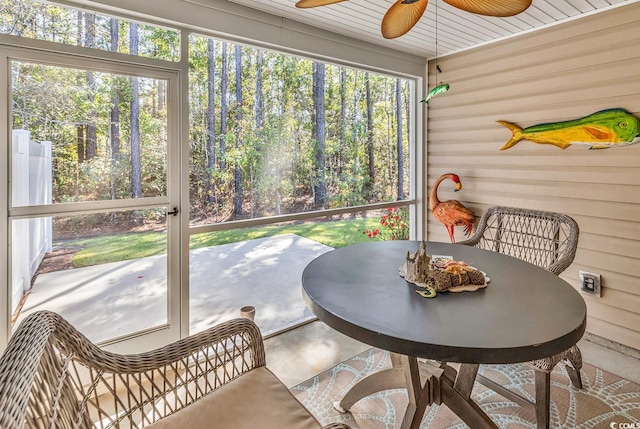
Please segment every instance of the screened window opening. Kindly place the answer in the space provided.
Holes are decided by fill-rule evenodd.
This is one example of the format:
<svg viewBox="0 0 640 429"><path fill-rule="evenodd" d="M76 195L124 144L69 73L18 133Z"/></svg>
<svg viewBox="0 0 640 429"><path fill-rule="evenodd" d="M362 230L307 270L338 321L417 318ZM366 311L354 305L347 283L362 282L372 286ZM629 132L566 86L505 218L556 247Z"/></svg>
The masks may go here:
<svg viewBox="0 0 640 429"><path fill-rule="evenodd" d="M306 59L272 51L191 35L189 45L190 61L190 179L191 225L198 225L358 206L409 199L409 121L412 81Z"/></svg>
<svg viewBox="0 0 640 429"><path fill-rule="evenodd" d="M180 56L180 33L176 30L104 15L34 0L0 0L0 33L34 39L128 54L176 62Z"/></svg>

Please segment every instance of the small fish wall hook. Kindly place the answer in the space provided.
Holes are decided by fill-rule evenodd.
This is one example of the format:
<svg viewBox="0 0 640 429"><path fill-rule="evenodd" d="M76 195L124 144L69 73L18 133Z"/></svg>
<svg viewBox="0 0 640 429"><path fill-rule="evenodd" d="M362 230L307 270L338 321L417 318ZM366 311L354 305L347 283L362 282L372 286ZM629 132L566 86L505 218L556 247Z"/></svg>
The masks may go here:
<svg viewBox="0 0 640 429"><path fill-rule="evenodd" d="M428 104L429 100L434 97L445 93L449 90L450 86L448 83L445 83L441 82L441 83L429 91L426 97L422 100L420 101L423 103Z"/></svg>

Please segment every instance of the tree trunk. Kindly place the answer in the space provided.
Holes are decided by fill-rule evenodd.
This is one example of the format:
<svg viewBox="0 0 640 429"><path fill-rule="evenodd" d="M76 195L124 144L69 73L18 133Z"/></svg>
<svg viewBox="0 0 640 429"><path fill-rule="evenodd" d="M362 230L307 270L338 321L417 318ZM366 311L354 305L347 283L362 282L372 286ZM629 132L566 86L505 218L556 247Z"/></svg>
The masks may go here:
<svg viewBox="0 0 640 429"><path fill-rule="evenodd" d="M353 148L352 152L353 160L353 169L352 173L354 177L358 177L360 174L360 166L359 135L360 126L359 125L360 120L359 103L361 95L361 88L358 87L358 73L357 69L354 73L354 81L353 104L353 135L352 142Z"/></svg>
<svg viewBox="0 0 640 429"><path fill-rule="evenodd" d="M137 77L131 77L132 85L131 118L130 122L131 130L131 186L133 199L142 197L141 176L141 158L140 141L139 118L139 82ZM130 55L137 55L138 51L138 24L132 22L130 25Z"/></svg>
<svg viewBox="0 0 640 429"><path fill-rule="evenodd" d="M85 158L85 150L84 129L84 125L81 123L76 125L76 134L77 156L79 164L84 162ZM78 46L82 46L83 40L83 11L77 11L77 28L76 43ZM77 76L77 84L79 88L84 84L81 80L79 73ZM77 184L76 187L77 190Z"/></svg>
<svg viewBox="0 0 640 429"><path fill-rule="evenodd" d="M77 152L78 162L80 163L84 162L85 158L84 134L84 126L80 125L76 127L76 136Z"/></svg>
<svg viewBox="0 0 640 429"><path fill-rule="evenodd" d="M403 94L405 110L404 109L405 115L405 119L406 117L408 122L409 121L410 115L410 96L408 88L406 84L403 86L403 90L402 92ZM411 131L409 126L406 127L406 141L409 142L411 141L411 137L410 135Z"/></svg>
<svg viewBox="0 0 640 429"><path fill-rule="evenodd" d="M275 147L276 152L274 181L275 187L275 214L278 215L282 214L281 207L282 196L280 191L281 173L280 169L281 161L281 155L283 150L282 145L281 139L277 139L275 143L276 149ZM283 88L280 98L279 114L283 119L286 111L286 98L283 94L287 91ZM297 151L298 145L295 143L296 153ZM297 159L297 154L293 156Z"/></svg>
<svg viewBox="0 0 640 429"><path fill-rule="evenodd" d="M262 80L263 59L264 51L260 49L257 51L256 68L256 91L254 103L254 110L256 139L254 145L259 158L261 158L262 147L263 107ZM259 174L259 166L252 162L252 166L250 176L250 192L251 218L255 217L262 204L260 192L256 190L257 175Z"/></svg>
<svg viewBox="0 0 640 429"><path fill-rule="evenodd" d="M88 88L88 122L86 126L86 159L91 161L97 154L97 136L96 119L97 115L95 105L95 97L96 85L94 73L91 71L86 71L86 84ZM95 14L84 12L84 19L85 30L84 35L84 47L95 48Z"/></svg>
<svg viewBox="0 0 640 429"><path fill-rule="evenodd" d="M111 198L115 200L117 196L116 183L119 179L115 175L114 168L118 163L120 156L120 130L119 91L117 77L112 85L111 93L110 128L110 149L111 171L110 177ZM111 38L111 51L117 52L119 43L118 20L112 17L111 22L110 36Z"/></svg>
<svg viewBox="0 0 640 429"><path fill-rule="evenodd" d="M326 190L325 167L325 106L324 101L325 67L324 63L313 62L313 103L314 107L313 134L315 142L315 179L313 184L314 208L318 209L326 207Z"/></svg>
<svg viewBox="0 0 640 429"><path fill-rule="evenodd" d="M227 120L227 104L228 96L227 98L228 78L227 53L227 42L222 41L221 85L221 95L220 128L220 143L219 160L220 170L224 172L226 169L226 144Z"/></svg>
<svg viewBox="0 0 640 429"><path fill-rule="evenodd" d="M368 169L369 177L367 183L369 197L373 196L373 191L375 180L374 146L373 139L373 102L371 97L370 78L369 72L365 74L366 94L367 118L367 138L368 160Z"/></svg>
<svg viewBox="0 0 640 429"><path fill-rule="evenodd" d="M341 67L340 72L340 97L341 101L340 114L340 146L338 175L342 181L345 178L343 177L346 163L345 155L346 147L346 68Z"/></svg>
<svg viewBox="0 0 640 429"><path fill-rule="evenodd" d="M263 57L264 53L263 50L258 50L257 62L256 67L256 91L254 108L255 120L255 125L257 130L260 130L263 126L263 106L262 83L262 75Z"/></svg>
<svg viewBox="0 0 640 429"><path fill-rule="evenodd" d="M207 202L214 203L216 199L214 176L216 167L215 144L215 119L214 112L215 90L215 42L211 37L208 41L208 78L207 82L208 86L207 126L206 158L208 182Z"/></svg>
<svg viewBox="0 0 640 429"><path fill-rule="evenodd" d="M398 166L397 171L397 200L405 200L403 183L404 169L403 140L403 127L402 100L401 81L398 77L396 80L396 106L397 128L397 162Z"/></svg>
<svg viewBox="0 0 640 429"><path fill-rule="evenodd" d="M235 52L236 86L236 147L239 153L242 153L242 122L243 118L242 109L242 70L241 63L242 57L241 46L236 43ZM235 195L234 202L234 215L243 215L243 209L242 205L243 201L242 173L241 156L237 156L234 168L234 191Z"/></svg>

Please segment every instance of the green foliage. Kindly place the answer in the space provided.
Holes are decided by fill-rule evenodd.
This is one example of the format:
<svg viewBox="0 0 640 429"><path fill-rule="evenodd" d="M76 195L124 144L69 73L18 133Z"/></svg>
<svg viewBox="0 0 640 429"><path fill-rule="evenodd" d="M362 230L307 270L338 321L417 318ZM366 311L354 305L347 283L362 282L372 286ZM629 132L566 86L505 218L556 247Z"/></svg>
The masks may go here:
<svg viewBox="0 0 640 429"><path fill-rule="evenodd" d="M277 52L241 46L240 88L236 88L236 45L215 41L213 55L209 55L209 38L189 35L189 142L190 153L189 166L191 219L196 222L216 222L234 219L230 214L234 199L235 171L240 171L244 217L259 217L312 210L314 179L324 177L329 207L346 207L397 199L398 164L396 142L398 130L395 96L395 78L325 63L325 171L317 171L313 126L314 121L312 61ZM33 139L52 141L54 202L88 201L132 198L131 171L135 161L130 142L135 130L140 134L142 195L148 198L167 194L167 151L169 143L168 130L167 81L32 63L23 60L11 62L13 128L29 129ZM60 6L23 0L0 0L0 28L6 33L70 44L82 44L82 32L89 29L77 27L84 12ZM138 28L139 54L174 61L179 57L180 32L146 25L141 23ZM95 19L95 48L129 53L129 21L96 14ZM134 78L139 84L139 111L132 112ZM214 94L210 110L208 65L211 58L214 71L212 82ZM87 150L89 132L94 130L97 136L95 156ZM112 136L111 115L116 107L119 114L117 134ZM215 165L210 166L208 148L210 136L214 139ZM227 58L227 92L222 92L223 58ZM139 115L139 129L132 130L131 119L133 112ZM403 142L406 166L408 164L409 144L406 135ZM111 40L110 29L115 22L119 40ZM401 178L408 192L407 170ZM262 62L261 75L257 73L259 54ZM241 103L236 97L236 89L242 89ZM371 98L365 92L367 80L371 89ZM214 120L214 130L209 130L209 121ZM403 80L404 89L408 91L409 83Z"/></svg>
<svg viewBox="0 0 640 429"><path fill-rule="evenodd" d="M78 27L78 14L87 13L71 8L47 3L40 0L0 0L0 33L18 35L24 37L73 45L83 44L81 39L78 43L78 34L82 34L85 30ZM180 45L180 31L143 24L139 24L138 32L140 40L139 47L139 55L173 61L179 61ZM111 17L96 13L93 31L95 36L95 48L105 50L112 50L110 37L111 23ZM118 25L120 37L116 52L129 53L128 34L129 21L119 20Z"/></svg>
<svg viewBox="0 0 640 429"><path fill-rule="evenodd" d="M296 234L332 247L337 248L359 243L367 240L362 233L362 229L373 226L378 222L375 218L360 218L362 219L320 222L309 222L286 225L279 225L231 230L196 235L191 237L190 244L191 249L201 248L247 240L285 234Z"/></svg>
<svg viewBox="0 0 640 429"><path fill-rule="evenodd" d="M75 254L72 261L74 267L82 267L158 255L166 254L166 234L161 232L146 232L142 233L114 235L98 238L90 238L70 241L68 243L74 246L82 247L82 249Z"/></svg>
<svg viewBox="0 0 640 429"><path fill-rule="evenodd" d="M131 78L103 73L91 72L96 83L94 88L87 87L87 71L62 67L38 65L22 62L12 62L12 73L19 78L13 89L14 129L21 128L29 130L34 140L52 140L53 172L53 202L85 201L127 198L131 196L131 187L128 179L131 159L130 147L127 143L130 135ZM166 195L166 162L167 144L166 103L159 108L154 101L160 91L164 90L159 80L139 78L141 106L139 120L141 140L141 158L144 196ZM96 127L98 151L94 159L81 159L79 155L78 134L80 128L85 136L88 123ZM116 91L119 96L120 121L119 125L121 145L119 154L111 154L110 138L110 114L112 107L112 91Z"/></svg>
<svg viewBox="0 0 640 429"><path fill-rule="evenodd" d="M208 233L198 234L191 237L190 248L195 249L284 234L296 234L335 248L347 246L368 240L362 233L362 229L375 227L378 222L377 218L362 218L350 220L315 222L309 222L294 224L247 228ZM121 234L71 240L56 243L56 244L83 248L74 255L72 263L74 267L82 267L158 255L166 254L166 232L146 232L139 233ZM151 212L141 214L147 217L160 217L160 213Z"/></svg>
<svg viewBox="0 0 640 429"><path fill-rule="evenodd" d="M219 93L223 51L222 43L217 42L214 59L216 92L213 113L217 128L221 123L220 111L227 102L227 137L217 135L217 142L224 137L226 150L216 145L218 165L226 164L226 169L240 168L243 174L243 197L250 208L249 216L256 217L310 210L315 173L315 143L312 138L313 120L311 61L271 51L263 51L263 67L260 82L256 76L258 50L248 47L242 49L243 66L242 73L243 107L235 105L235 46L227 43L228 70L229 74L227 94ZM396 199L397 169L395 90L396 79L326 64L325 110L326 126L325 173L329 207L345 207ZM207 171L205 151L207 128L207 64L207 41L206 37L190 36L191 186L192 219L200 221L204 218L225 219L232 200L233 174ZM369 178L368 157L367 99L365 93L365 78L371 79L372 93L374 164L377 175ZM222 196L214 206L208 202L210 180L215 182L216 195ZM261 127L255 121L255 105L259 99L263 107ZM243 114L243 122L237 123L235 113L241 107ZM339 86L343 69L346 73L344 90ZM409 152L407 139L404 150L407 166ZM242 142L236 142L237 128Z"/></svg>

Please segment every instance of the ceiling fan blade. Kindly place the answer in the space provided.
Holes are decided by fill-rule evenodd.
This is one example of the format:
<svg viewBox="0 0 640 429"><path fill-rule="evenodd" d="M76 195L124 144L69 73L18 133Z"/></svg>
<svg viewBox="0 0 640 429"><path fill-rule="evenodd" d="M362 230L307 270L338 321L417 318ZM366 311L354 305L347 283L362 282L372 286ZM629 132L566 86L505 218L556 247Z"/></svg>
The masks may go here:
<svg viewBox="0 0 640 429"><path fill-rule="evenodd" d="M381 29L383 37L390 39L399 37L405 34L417 23L424 13L427 7L428 0L397 0L388 10L383 18L381 25Z"/></svg>
<svg viewBox="0 0 640 429"><path fill-rule="evenodd" d="M507 17L516 15L526 10L531 4L533 0L444 0L445 3L462 10L473 13L482 15L500 17Z"/></svg>
<svg viewBox="0 0 640 429"><path fill-rule="evenodd" d="M338 3L347 0L299 0L295 5L296 7L301 8L311 8L315 7L328 5Z"/></svg>

